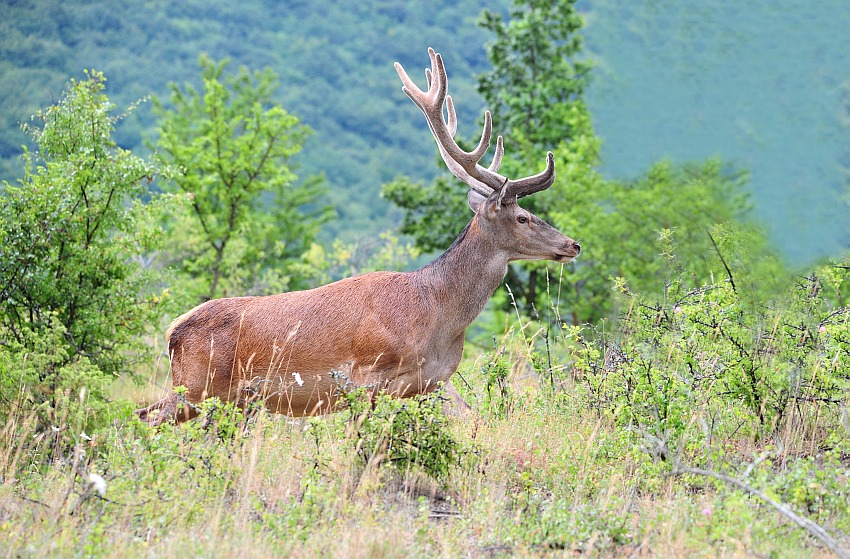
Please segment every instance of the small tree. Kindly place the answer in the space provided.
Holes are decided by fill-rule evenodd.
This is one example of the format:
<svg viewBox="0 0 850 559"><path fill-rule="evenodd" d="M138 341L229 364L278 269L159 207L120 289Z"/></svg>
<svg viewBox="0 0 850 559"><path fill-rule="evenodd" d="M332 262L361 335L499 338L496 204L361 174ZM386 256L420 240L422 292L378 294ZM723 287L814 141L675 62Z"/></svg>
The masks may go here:
<svg viewBox="0 0 850 559"><path fill-rule="evenodd" d="M42 125L24 125L37 147L36 153L24 150L24 175L18 185L4 184L5 189L0 206L0 343L26 349L43 333L60 329L64 349L51 348L58 357L57 367L85 357L105 373L121 372L144 345L139 339L159 314L162 298L153 292L151 279L140 257L156 248L161 239L156 222L166 198L150 200L147 186L159 170L156 165L117 147L111 137L118 117L110 114L114 108L103 91L105 79L100 72L89 72L84 81L72 81L60 101L33 117Z"/></svg>
<svg viewBox="0 0 850 559"><path fill-rule="evenodd" d="M190 199L188 211L174 216L167 226L169 239L167 258L176 268L190 294L202 300L223 296L283 289L289 285L288 268L310 245L327 213L325 208L314 209L321 191L320 180L312 179L298 186L289 160L300 150L311 130L271 100L278 86L274 73L269 70L251 73L242 67L236 75L224 75L228 61L216 62L203 55L200 60L203 91L187 85L184 90L173 84L169 107L155 99L155 108L160 120L158 147L161 160L180 171L165 189L186 192Z"/></svg>
<svg viewBox="0 0 850 559"><path fill-rule="evenodd" d="M105 77L99 72L88 72L85 80L71 82L58 102L37 114L25 128L38 150L23 152L23 177L16 186L5 183L0 200L0 424L6 424L9 417L35 419L35 430L41 432L51 425L54 448L63 449L83 432L89 432L107 419L105 391L118 372L132 372L134 363L151 352L143 337L157 323L168 297L155 291L159 281L145 268L146 256L161 244L160 217L170 198L166 196L151 197L147 187L158 171L157 166L117 147L111 137L119 116L112 116L113 107L104 92Z"/></svg>

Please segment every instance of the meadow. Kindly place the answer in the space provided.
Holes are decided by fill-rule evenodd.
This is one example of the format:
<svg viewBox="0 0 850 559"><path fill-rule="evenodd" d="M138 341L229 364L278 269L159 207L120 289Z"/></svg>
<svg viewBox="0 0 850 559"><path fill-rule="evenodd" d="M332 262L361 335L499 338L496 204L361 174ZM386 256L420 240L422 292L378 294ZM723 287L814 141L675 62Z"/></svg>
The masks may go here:
<svg viewBox="0 0 850 559"><path fill-rule="evenodd" d="M846 266L836 262L797 280L773 303L755 304L733 290L728 279L696 288L671 281L658 297L637 296L620 283L621 321L606 332L559 326L555 306L538 322L505 313L502 334L470 343L456 383L475 411L465 418L445 414L441 393L406 401L382 397L372 406L359 390L346 391L347 409L325 417L293 419L207 400L198 419L180 426L147 427L130 414L136 403L158 397L167 367L162 357L150 365L148 387L119 383L108 404L94 406L85 390L58 392L48 422L27 411L25 387L20 388L18 412L7 415L0 442L0 551L6 557L573 557L846 557L850 543L850 445L847 404L850 339L847 307L835 306L847 286Z"/></svg>

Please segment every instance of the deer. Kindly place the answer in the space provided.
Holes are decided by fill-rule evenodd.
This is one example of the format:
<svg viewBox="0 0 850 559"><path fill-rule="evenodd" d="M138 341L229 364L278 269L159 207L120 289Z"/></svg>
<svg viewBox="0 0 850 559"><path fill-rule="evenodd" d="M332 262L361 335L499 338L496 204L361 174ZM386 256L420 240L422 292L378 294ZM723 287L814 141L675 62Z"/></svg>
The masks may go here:
<svg viewBox="0 0 850 559"><path fill-rule="evenodd" d="M431 68L426 70L427 90L420 90L398 62L394 66L403 84L402 90L424 114L444 164L452 174L469 187L468 204L474 215L451 246L434 261L413 272L379 271L351 277L312 289L265 296L223 298L206 301L175 319L166 331L173 387L186 387L176 393L173 388L161 400L135 412L140 419L154 425L183 422L198 415L196 404L211 396L243 407L258 394L266 410L295 417L318 415L336 411L346 387L366 387L372 397L382 392L401 399L443 388L453 406L462 412L470 409L451 382L461 361L466 331L504 279L510 262L518 260L549 260L562 263L573 261L581 251L579 244L519 205L516 200L549 188L555 181L554 155L548 151L543 172L515 180L497 173L504 154L504 141L499 135L491 164L485 167L479 163L489 149L493 122L489 111L485 111L483 131L478 146L468 153L456 144L457 119L442 56L429 47Z"/></svg>

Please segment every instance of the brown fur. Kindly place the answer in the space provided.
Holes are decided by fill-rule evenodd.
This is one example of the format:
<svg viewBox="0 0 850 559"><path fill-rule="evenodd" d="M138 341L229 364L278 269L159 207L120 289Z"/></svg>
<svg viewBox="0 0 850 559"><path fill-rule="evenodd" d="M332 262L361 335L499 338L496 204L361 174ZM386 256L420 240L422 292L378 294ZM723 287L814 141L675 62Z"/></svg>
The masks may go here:
<svg viewBox="0 0 850 559"><path fill-rule="evenodd" d="M554 161L550 153L544 173L514 182L477 166L470 171L482 180L470 179L466 166L461 170L451 154L460 149L454 144L448 152L441 143L441 152L451 171L475 188L468 199L476 215L451 247L435 261L414 273L377 272L349 278L311 290L260 297L227 298L208 301L177 318L166 332L174 386L187 387L185 400L173 391L151 406L135 411L141 419L153 423L187 420L195 415L193 404L213 396L242 405L259 398L270 411L296 416L311 415L333 411L341 391L356 385L402 397L428 392L443 384L457 406L468 408L449 382L461 359L465 329L474 320L503 279L510 261L544 259L567 263L580 253L578 244L516 204L516 198L547 188L554 179ZM434 76L426 101L407 87L413 85L398 65L406 90L425 113L435 137L443 126L441 109L445 95L445 74L440 56L429 50ZM482 145L490 139L486 125ZM493 190L487 198L479 192Z"/></svg>

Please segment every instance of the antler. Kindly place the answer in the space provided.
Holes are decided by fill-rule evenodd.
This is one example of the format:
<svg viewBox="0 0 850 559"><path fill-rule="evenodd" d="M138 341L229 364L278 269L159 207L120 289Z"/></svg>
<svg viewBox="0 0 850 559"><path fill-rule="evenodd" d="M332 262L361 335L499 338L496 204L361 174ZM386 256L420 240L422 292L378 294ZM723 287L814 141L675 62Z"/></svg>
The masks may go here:
<svg viewBox="0 0 850 559"><path fill-rule="evenodd" d="M492 133L492 118L489 110L485 111L484 129L477 147L470 152L462 150L454 140L457 126L457 120L452 98L447 93L447 76L441 55L429 47L428 51L431 61L431 70L426 69L427 92L420 90L409 77L401 65L396 61L395 67L404 85L403 90L423 112L438 146L442 158L451 172L478 193L486 197L494 191L501 191L501 196L521 198L550 187L555 180L554 156L548 151L545 170L538 174L516 180L511 180L497 172L504 153L502 136L497 137L496 150L490 166L486 168L479 164L489 147ZM443 107L445 103L448 120L444 119Z"/></svg>

